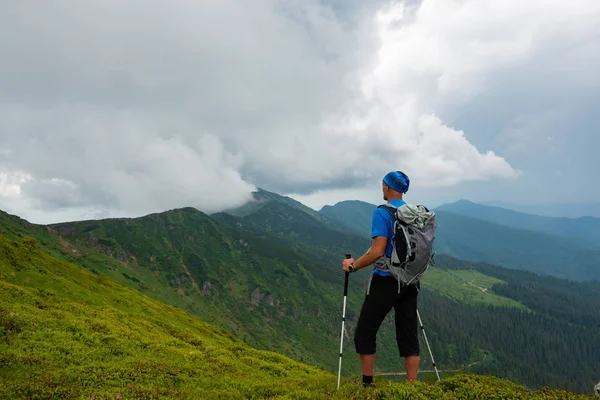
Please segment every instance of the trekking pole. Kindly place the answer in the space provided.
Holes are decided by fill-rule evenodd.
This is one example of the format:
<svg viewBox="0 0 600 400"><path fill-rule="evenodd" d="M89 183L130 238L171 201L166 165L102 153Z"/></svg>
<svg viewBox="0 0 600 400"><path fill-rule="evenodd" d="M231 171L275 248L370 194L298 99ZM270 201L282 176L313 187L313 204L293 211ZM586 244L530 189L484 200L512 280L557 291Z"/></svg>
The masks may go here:
<svg viewBox="0 0 600 400"><path fill-rule="evenodd" d="M345 316L346 306L346 302L348 287L349 272L345 272L344 296L343 305L342 325L341 332L341 337L340 350L339 357L340 355L339 363L338 378L337 385L337 389L339 389L340 385L341 372L342 362L343 344L344 330ZM352 258L350 254L346 254L346 259Z"/></svg>
<svg viewBox="0 0 600 400"><path fill-rule="evenodd" d="M438 381L440 381L440 377L435 363L427 337L425 333L424 327L418 310L417 309L417 314L421 330L422 330L425 339L429 352L430 356L432 360L432 363L438 379Z"/></svg>

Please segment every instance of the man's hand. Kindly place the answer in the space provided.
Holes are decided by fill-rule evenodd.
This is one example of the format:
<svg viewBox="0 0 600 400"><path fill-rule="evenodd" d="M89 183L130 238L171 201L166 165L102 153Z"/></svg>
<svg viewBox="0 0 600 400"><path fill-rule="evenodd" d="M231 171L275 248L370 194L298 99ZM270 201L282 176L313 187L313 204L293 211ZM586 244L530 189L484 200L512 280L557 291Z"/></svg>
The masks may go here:
<svg viewBox="0 0 600 400"><path fill-rule="evenodd" d="M370 265L376 261L384 255L388 240L387 237L379 236L374 238L372 246L368 250L364 255L355 260L352 258L348 259L344 259L342 265L342 269L346 272L350 272L349 267L352 264L354 264L353 269L355 271Z"/></svg>
<svg viewBox="0 0 600 400"><path fill-rule="evenodd" d="M342 269L346 272L350 272L349 267L354 261L354 258L348 258L350 259L345 259L343 260Z"/></svg>

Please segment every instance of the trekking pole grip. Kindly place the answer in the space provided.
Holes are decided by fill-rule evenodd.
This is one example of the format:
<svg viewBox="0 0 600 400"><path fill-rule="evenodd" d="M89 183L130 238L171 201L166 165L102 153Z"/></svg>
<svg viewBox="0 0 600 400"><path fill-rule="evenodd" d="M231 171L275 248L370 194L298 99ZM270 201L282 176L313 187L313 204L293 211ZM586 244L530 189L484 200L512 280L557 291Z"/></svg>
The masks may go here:
<svg viewBox="0 0 600 400"><path fill-rule="evenodd" d="M347 294L348 288L349 272L345 272L345 279L344 292L344 296L348 295ZM350 259L351 258L351 254L346 254L346 259Z"/></svg>

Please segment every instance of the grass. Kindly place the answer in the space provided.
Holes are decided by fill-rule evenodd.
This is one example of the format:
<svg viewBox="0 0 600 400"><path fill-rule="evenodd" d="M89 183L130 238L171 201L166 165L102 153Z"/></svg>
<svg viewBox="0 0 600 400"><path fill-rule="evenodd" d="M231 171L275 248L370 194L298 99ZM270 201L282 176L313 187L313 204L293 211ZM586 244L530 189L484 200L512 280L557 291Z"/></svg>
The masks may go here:
<svg viewBox="0 0 600 400"><path fill-rule="evenodd" d="M518 309L527 310L526 306L512 299L500 296L494 293L491 289L496 284L505 284L505 282L499 279L485 275L475 270L462 270L452 271L434 267L429 269L423 279L423 286L428 287L442 294L471 305L489 305L503 307L513 307Z"/></svg>
<svg viewBox="0 0 600 400"><path fill-rule="evenodd" d="M246 345L224 330L205 323L187 312L151 299L133 289L107 278L94 275L37 250L35 240L27 238L17 242L0 237L0 398L41 399L163 399L208 398L212 399L261 398L284 399L379 399L438 398L443 399L468 398L589 398L557 390L550 391L550 397L495 377L459 375L434 383L397 383L381 378L376 379L377 389L366 391L355 384L357 377L343 378L341 390L336 390L337 376L292 360L276 353L256 350Z"/></svg>
<svg viewBox="0 0 600 400"><path fill-rule="evenodd" d="M230 221L222 226L196 210L182 209L135 219L116 219L59 224L48 227L28 225L25 221L0 215L0 229L17 239L27 234L35 235L40 249L60 259L77 265L97 275L104 276L133 288L154 299L188 311L205 321L226 329L250 346L282 353L298 361L337 373L338 363L336 348L339 344L339 324L343 275L332 273L327 263L319 262L314 256L315 248L311 246L298 254L282 242L258 238L264 233L260 230L243 233L228 228ZM403 371L402 362L398 362L393 323L388 317L378 335L380 350L377 366L382 372ZM364 294L365 274L350 277L347 316L348 331L352 334ZM445 348L453 346L436 340L436 330L430 330L439 359L445 368L454 369L479 359L468 345L463 347L458 358L444 358ZM361 372L355 359L344 357L343 373L347 375ZM308 229L315 234L314 221L295 221L292 229ZM258 288L261 293L258 306L252 296ZM204 291L206 283L212 284L210 290ZM424 354L424 362L429 363L428 354ZM531 387L540 386L537 381Z"/></svg>
<svg viewBox="0 0 600 400"><path fill-rule="evenodd" d="M184 311L153 300L130 288L103 277L95 276L66 263L54 259L33 249L34 241L28 240L19 244L0 238L0 293L0 374L2 381L0 395L12 398L137 398L189 398L199 395L210 398L260 397L278 393L285 387L285 393L304 388L311 382L332 377L322 371L293 361L275 353L255 350L236 339L227 332L203 322Z"/></svg>

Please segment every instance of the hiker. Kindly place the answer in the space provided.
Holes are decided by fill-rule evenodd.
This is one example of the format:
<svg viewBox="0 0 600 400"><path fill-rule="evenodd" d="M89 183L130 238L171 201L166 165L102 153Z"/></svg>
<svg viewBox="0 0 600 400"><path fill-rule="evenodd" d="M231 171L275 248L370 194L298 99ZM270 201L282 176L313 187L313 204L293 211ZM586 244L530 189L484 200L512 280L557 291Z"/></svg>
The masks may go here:
<svg viewBox="0 0 600 400"><path fill-rule="evenodd" d="M393 247L392 242L394 219L391 213L384 208L377 208L374 212L372 218L372 245L366 253L357 259L350 258L343 261L342 269L347 272L353 272L371 265L375 263L369 285L360 314L355 333L355 348L360 357L363 375L361 385L366 386L373 386L373 373L376 349L376 336L381 324L393 307L395 311L395 320L396 338L400 356L404 358L408 381L413 381L417 379L420 357L420 350L418 336L417 301L419 284L406 286L402 284L399 292L399 283L391 273L386 271L386 265L380 261L391 256ZM385 175L382 182L383 199L392 205L398 207L405 204L403 196L408 190L410 181L407 175L400 171L392 171Z"/></svg>

